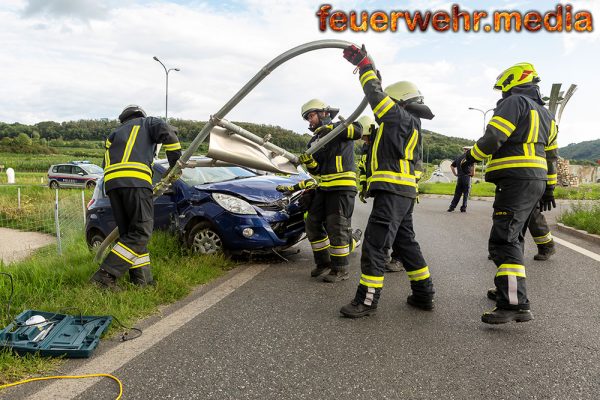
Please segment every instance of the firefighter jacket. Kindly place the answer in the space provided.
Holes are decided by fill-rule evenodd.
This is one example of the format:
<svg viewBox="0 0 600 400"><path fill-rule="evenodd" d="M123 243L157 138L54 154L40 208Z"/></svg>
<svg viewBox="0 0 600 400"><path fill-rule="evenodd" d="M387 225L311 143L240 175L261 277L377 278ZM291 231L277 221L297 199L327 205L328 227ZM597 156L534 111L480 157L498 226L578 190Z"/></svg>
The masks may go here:
<svg viewBox="0 0 600 400"><path fill-rule="evenodd" d="M175 129L159 118L151 117L129 119L110 134L105 143L104 174L105 188L107 192L113 189L128 187L144 187L152 189L152 166L157 144L162 143L171 167L173 167L181 155L181 146L175 132Z"/></svg>
<svg viewBox="0 0 600 400"><path fill-rule="evenodd" d="M361 149L361 153L360 158L358 164L359 183L360 187L366 190L367 180L366 172L366 168L368 161L368 155L371 151L370 144L364 143Z"/></svg>
<svg viewBox="0 0 600 400"><path fill-rule="evenodd" d="M307 166L309 173L315 177L318 182L318 187L324 191L343 190L356 192L357 188L356 181L356 168L354 158L354 140L362 138L362 127L355 122L347 127L346 131L342 132L333 140L312 155L315 161ZM337 122L318 127L315 131L314 135L308 143L308 148L313 143L327 134L342 122Z"/></svg>
<svg viewBox="0 0 600 400"><path fill-rule="evenodd" d="M367 158L366 172L367 182L367 191L372 192L378 190L388 191L411 198L417 198L417 176L421 168L421 149L422 143L420 118L412 114L399 105L382 90L381 83L372 66L368 65L360 69L360 83L372 109L379 128L371 136L372 145L370 154Z"/></svg>
<svg viewBox="0 0 600 400"><path fill-rule="evenodd" d="M487 160L487 165L485 177L486 181L493 182L503 178L522 179L547 180L547 185L556 185L557 179L556 165L557 153L557 140L558 128L554 119L549 110L544 107L537 85L526 85L513 88L509 96L499 101L483 137L480 138L468 154L470 158L478 161Z"/></svg>

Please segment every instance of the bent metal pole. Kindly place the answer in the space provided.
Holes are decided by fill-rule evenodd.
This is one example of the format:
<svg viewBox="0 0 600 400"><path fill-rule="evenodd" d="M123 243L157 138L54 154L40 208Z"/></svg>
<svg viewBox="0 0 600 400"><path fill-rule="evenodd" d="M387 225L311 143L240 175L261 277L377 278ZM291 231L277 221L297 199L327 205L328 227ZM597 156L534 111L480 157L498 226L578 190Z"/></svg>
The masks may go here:
<svg viewBox="0 0 600 400"><path fill-rule="evenodd" d="M344 49L354 43L342 40L326 39L302 44L283 53L268 63L252 78L219 110L212 116L182 155L176 166L154 187L153 194L155 199L164 193L170 185L177 177L187 162L210 133L217 121L221 120L263 80L274 70L282 64L299 55L312 51L331 48ZM307 150L306 154L312 154L332 140L355 120L367 106L368 100L364 97L356 110L338 126L313 146ZM118 231L116 227L98 248L94 261L98 263L102 262L109 246L118 238ZM368 57L374 65L372 58Z"/></svg>

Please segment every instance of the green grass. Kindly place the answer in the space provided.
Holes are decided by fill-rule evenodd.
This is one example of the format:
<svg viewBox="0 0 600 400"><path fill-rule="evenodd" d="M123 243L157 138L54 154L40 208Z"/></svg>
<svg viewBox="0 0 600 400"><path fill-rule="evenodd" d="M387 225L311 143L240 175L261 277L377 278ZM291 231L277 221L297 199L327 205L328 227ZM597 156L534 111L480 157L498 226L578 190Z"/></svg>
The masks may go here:
<svg viewBox="0 0 600 400"><path fill-rule="evenodd" d="M157 283L156 287L140 289L128 283L126 278L119 282L124 291L116 293L104 291L89 284L88 280L98 266L93 263L93 256L88 249L82 234L75 240L63 247L63 256L58 256L54 244L38 251L29 259L7 266L0 264L0 271L12 274L15 288L10 317L5 314L5 306L10 289L7 277L0 275L0 326L5 327L19 313L27 309L55 312L68 307L78 308L84 315L112 315L128 326L134 325L137 320L157 312L160 305L173 302L189 294L194 286L208 282L223 274L225 270L233 266L232 262L222 257L204 257L188 254L175 237L163 232L155 232L149 245L152 262L152 270ZM0 351L0 384L15 381L34 374L45 374L57 366L57 360L35 356L21 357L6 351ZM122 331L114 321L108 332L108 337Z"/></svg>
<svg viewBox="0 0 600 400"><path fill-rule="evenodd" d="M15 171L15 185L48 185L47 172L31 172ZM0 173L0 184L8 184L7 174L3 172L4 173Z"/></svg>
<svg viewBox="0 0 600 400"><path fill-rule="evenodd" d="M569 226L586 231L593 234L600 234L600 204L594 204L590 205L582 204L573 204L570 210L566 211L559 217L559 221Z"/></svg>
<svg viewBox="0 0 600 400"><path fill-rule="evenodd" d="M555 191L555 197L558 199L583 200L596 200L600 199L600 184L581 185L576 188L569 188L557 187ZM435 182L437 183L423 183L419 184L419 192L423 194L434 194L453 195L456 183ZM493 197L495 194L495 185L487 182L473 183L471 189L471 196L486 197Z"/></svg>
<svg viewBox="0 0 600 400"><path fill-rule="evenodd" d="M0 165L4 165L5 170L10 167L14 169L17 173L22 172L47 172L50 166L54 164L83 159L88 160L93 164L101 165L103 152L99 149L71 148L56 148L61 154L29 154L5 153L0 153Z"/></svg>

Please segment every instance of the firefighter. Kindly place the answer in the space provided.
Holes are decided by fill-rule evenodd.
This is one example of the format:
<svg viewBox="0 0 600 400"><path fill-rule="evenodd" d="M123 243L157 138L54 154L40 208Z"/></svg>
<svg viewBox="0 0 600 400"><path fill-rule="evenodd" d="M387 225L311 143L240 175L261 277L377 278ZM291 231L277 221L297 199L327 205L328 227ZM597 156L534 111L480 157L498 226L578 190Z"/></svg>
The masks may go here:
<svg viewBox="0 0 600 400"><path fill-rule="evenodd" d="M534 260L541 261L546 261L556 252L553 238L545 217L543 213L541 213L540 209L535 207L531 215L528 227L530 232L537 247L538 252L534 256Z"/></svg>
<svg viewBox="0 0 600 400"><path fill-rule="evenodd" d="M489 253L497 267L495 278L495 292L496 308L482 315L482 323L499 324L512 321L523 322L533 319L526 290L526 275L524 263L524 238L532 212L538 205L541 211L549 210L556 206L553 193L556 182L556 172L557 126L551 113L545 108L537 84L540 79L532 63L519 63L508 68L498 76L493 89L502 90L502 96L486 129L484 136L480 138L461 163L461 167L465 172L476 162L489 158L485 180L497 184L492 219L493 224L489 240Z"/></svg>
<svg viewBox="0 0 600 400"><path fill-rule="evenodd" d="M359 123L352 123L332 141L312 155L303 154L298 158L319 183L311 200L305 222L307 236L312 248L316 266L311 272L312 277L320 276L329 270L328 274L322 279L326 282L332 283L348 279L348 256L352 250L354 241L358 242L362 233L359 229L352 233L351 220L357 188L354 155L354 141L361 138L362 131ZM334 129L340 122L332 122L339 110L331 107L319 99L313 99L301 106L301 115L309 124L309 129L313 132L313 136L309 142L308 147Z"/></svg>
<svg viewBox="0 0 600 400"><path fill-rule="evenodd" d="M128 271L132 283L142 286L154 283L150 267L150 259L147 245L153 229L152 164L157 144L163 144L171 168L175 165L181 154L181 148L175 129L159 118L149 117L143 109L136 105L128 105L119 116L121 125L109 135L105 143L104 170L104 187L109 198L119 233L119 239L96 273L92 276L91 281L101 287L116 288L116 280Z"/></svg>
<svg viewBox="0 0 600 400"><path fill-rule="evenodd" d="M451 168L453 175L457 177L457 184L456 184L454 196L447 211L452 212L454 211L460 200L461 196L464 198L460 210L462 212L466 212L468 199L471 186L471 179L474 175L474 164L468 174L465 174L460 168L460 163L465 156L466 152L470 151L471 146L463 146L463 153L451 163Z"/></svg>
<svg viewBox="0 0 600 400"><path fill-rule="evenodd" d="M363 132L362 138L364 142L361 151L361 157L358 163L359 177L359 198L361 202L366 203L367 191L367 168L369 164L369 160L368 155L370 154L372 141L370 139L373 134L377 129L375 119L368 115L363 115L356 121L361 125ZM385 265L385 272L399 272L403 270L402 262L398 254L393 253Z"/></svg>
<svg viewBox="0 0 600 400"><path fill-rule="evenodd" d="M364 49L351 45L344 50L343 56L360 70L360 83L372 109L379 127L372 140L372 147L367 170L367 193L375 199L366 229L362 248L360 281L354 299L339 310L345 317L356 318L372 314L376 311L384 281L385 266L388 250L393 245L403 264L411 284L412 294L407 297L407 304L423 310L433 310L434 290L429 268L422 254L413 229L413 209L417 195L417 166L420 162L421 134L421 118L432 119L433 115L430 110L423 102L423 97L414 83L403 81L395 83L382 90L380 79Z"/></svg>

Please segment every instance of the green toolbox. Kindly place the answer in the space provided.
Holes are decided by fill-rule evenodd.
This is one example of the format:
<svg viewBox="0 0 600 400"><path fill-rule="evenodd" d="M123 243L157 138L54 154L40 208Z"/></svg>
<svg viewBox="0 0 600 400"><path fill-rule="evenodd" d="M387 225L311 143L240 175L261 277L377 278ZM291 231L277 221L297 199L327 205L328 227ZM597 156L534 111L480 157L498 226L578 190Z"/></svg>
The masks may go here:
<svg viewBox="0 0 600 400"><path fill-rule="evenodd" d="M75 316L42 311L26 310L17 316L12 323L0 331L0 348L8 348L20 354L31 353L38 353L43 356L64 356L68 358L88 358L98 345L100 337L112 322L112 316L85 316L79 315Z"/></svg>

